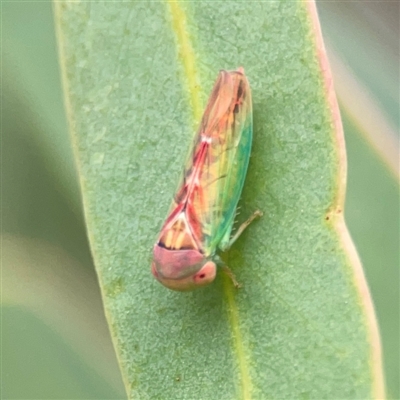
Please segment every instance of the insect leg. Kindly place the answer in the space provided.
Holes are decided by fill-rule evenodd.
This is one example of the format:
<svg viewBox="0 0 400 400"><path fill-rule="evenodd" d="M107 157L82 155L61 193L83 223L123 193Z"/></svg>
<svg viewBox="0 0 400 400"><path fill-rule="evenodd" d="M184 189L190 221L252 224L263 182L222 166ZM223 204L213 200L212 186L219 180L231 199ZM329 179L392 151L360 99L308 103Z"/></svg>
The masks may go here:
<svg viewBox="0 0 400 400"><path fill-rule="evenodd" d="M235 288L239 289L240 287L241 289L241 284L237 281L235 276L231 269L227 266L225 265L220 268L224 271L224 272L231 280Z"/></svg>
<svg viewBox="0 0 400 400"><path fill-rule="evenodd" d="M263 214L260 210L256 210L246 221L242 223L235 233L230 239L228 244L226 247L228 250L239 237L243 232L251 223L254 219L261 217Z"/></svg>

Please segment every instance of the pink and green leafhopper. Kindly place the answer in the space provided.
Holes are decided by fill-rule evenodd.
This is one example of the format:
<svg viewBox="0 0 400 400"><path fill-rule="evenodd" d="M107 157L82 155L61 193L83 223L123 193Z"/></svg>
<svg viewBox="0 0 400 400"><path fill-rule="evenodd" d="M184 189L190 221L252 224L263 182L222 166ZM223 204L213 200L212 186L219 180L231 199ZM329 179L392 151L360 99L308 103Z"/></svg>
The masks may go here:
<svg viewBox="0 0 400 400"><path fill-rule="evenodd" d="M231 237L237 206L245 180L252 144L252 104L250 87L242 67L235 71L220 71L215 83L186 163L181 181L175 196L168 216L162 228L153 250L152 272L155 278L168 288L180 291L191 290L211 283L216 275L217 265L223 267L235 282L233 275L218 256L217 251L227 251L235 241L255 217L262 215L260 211L256 211L248 220L241 225L235 234Z"/></svg>

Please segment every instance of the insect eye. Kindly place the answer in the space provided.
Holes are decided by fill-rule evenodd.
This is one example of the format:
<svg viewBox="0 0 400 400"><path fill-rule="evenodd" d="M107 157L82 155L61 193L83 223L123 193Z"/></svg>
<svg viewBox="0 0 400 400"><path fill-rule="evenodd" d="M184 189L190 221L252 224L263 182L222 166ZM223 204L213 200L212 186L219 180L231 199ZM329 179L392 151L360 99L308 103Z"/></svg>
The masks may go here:
<svg viewBox="0 0 400 400"><path fill-rule="evenodd" d="M215 277L216 273L216 266L214 262L212 261L207 261L194 277L194 283L200 285L205 285L213 281Z"/></svg>

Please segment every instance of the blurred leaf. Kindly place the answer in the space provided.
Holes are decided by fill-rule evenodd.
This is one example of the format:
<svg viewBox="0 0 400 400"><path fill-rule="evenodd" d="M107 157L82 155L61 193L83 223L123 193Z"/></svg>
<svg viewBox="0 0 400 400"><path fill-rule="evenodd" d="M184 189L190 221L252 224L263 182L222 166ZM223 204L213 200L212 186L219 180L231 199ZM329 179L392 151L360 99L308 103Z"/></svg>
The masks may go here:
<svg viewBox="0 0 400 400"><path fill-rule="evenodd" d="M71 349L54 331L24 308L7 306L1 308L2 316L2 364L5 368L2 372L2 399L107 399L118 398L116 392L105 383L100 376L83 361L78 354ZM8 372L18 370L18 374Z"/></svg>
<svg viewBox="0 0 400 400"><path fill-rule="evenodd" d="M18 129L18 139L35 146L36 155L46 167L48 173L57 185L58 190L78 217L81 217L80 199L70 142L67 134L65 113L63 108L61 87L59 77L59 68L56 60L57 56L54 27L52 15L51 2L2 2L2 90L6 87L7 92L2 92L7 113L3 112L3 116L9 126L14 123L13 130ZM6 96L12 93L14 104ZM8 125L4 128L8 132Z"/></svg>
<svg viewBox="0 0 400 400"><path fill-rule="evenodd" d="M328 40L341 55L342 61L349 64L359 80L364 84L373 95L377 103L380 104L389 118L389 122L397 128L395 132L399 132L400 115L399 100L399 58L400 54L399 37L399 21L400 3L395 1L380 2L338 1L318 1L318 7L324 34Z"/></svg>
<svg viewBox="0 0 400 400"><path fill-rule="evenodd" d="M92 277L62 250L40 240L34 240L9 235L0 237L2 248L2 380L2 398L44 399L69 398L84 399L121 398L122 384L98 295L98 287Z"/></svg>
<svg viewBox="0 0 400 400"><path fill-rule="evenodd" d="M348 190L346 198L346 219L363 262L374 302L381 331L388 398L400 399L399 373L400 369L399 326L399 266L400 262L399 245L399 156L398 126L399 122L399 27L399 2L321 2L318 3L324 35L337 54L329 53L336 89L345 119L346 144L349 162L348 181Z"/></svg>
<svg viewBox="0 0 400 400"><path fill-rule="evenodd" d="M1 236L2 344L2 393L4 398L121 398L122 383L105 320L82 218L78 188L62 102L51 3L8 3L2 4L2 126L1 138L2 156Z"/></svg>
<svg viewBox="0 0 400 400"><path fill-rule="evenodd" d="M2 146L4 150L2 154L2 217L1 232L43 239L68 251L81 261L86 268L91 266L91 257L88 249L86 236L82 219L63 191L60 184L43 156L43 149L35 139L42 135L43 129L36 116L26 104L7 73L3 78L2 93L5 100L2 105L3 116L2 123Z"/></svg>
<svg viewBox="0 0 400 400"><path fill-rule="evenodd" d="M359 250L376 308L382 338L388 396L394 399L398 399L400 394L399 387L399 364L400 356L399 347L400 327L399 269L400 256L399 251L400 236L399 225L400 216L399 211L399 190L398 183L364 141L362 136L348 118L345 118L346 145L349 159L348 184L348 191L346 199L346 217L350 231Z"/></svg>
<svg viewBox="0 0 400 400"><path fill-rule="evenodd" d="M340 59L331 48L328 53L334 79L336 92L342 109L352 121L353 125L357 127L358 133L362 135L373 151L379 155L386 166L398 181L400 177L399 164L399 154L400 148L396 130L390 122L386 114L369 92L368 89Z"/></svg>
<svg viewBox="0 0 400 400"><path fill-rule="evenodd" d="M316 53L310 19L304 3L265 2L261 3L160 2L90 3L56 2L56 12L70 123L74 138L90 239L103 293L106 310L120 360L128 395L137 398L271 398L369 398L382 396L380 362L373 350L379 347L367 292L357 260L343 249L352 247L342 221L343 167L338 165L340 132L334 133ZM242 200L242 220L258 207L266 213L264 219L250 228L228 255L230 265L244 287L237 293L226 279L220 278L212 286L194 293L173 293L161 287L150 275L150 251L169 204L193 130L219 68L232 69L244 65L253 89L255 137L253 155ZM346 236L340 239L337 228Z"/></svg>

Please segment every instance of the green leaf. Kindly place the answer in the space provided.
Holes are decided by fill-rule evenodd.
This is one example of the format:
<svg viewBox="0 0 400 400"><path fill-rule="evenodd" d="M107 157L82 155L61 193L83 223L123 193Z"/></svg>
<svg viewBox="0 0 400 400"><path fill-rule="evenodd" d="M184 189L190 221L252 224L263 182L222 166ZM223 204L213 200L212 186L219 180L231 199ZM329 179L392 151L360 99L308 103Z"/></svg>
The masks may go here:
<svg viewBox="0 0 400 400"><path fill-rule="evenodd" d="M41 239L33 239L15 235L3 234L0 238L2 245L2 295L1 299L2 331L5 345L2 351L3 371L7 371L2 377L2 393L4 398L38 399L42 398L55 399L62 398L93 399L122 397L123 385L105 321L96 280L86 272L87 268L61 248ZM96 338L92 337L95 330Z"/></svg>
<svg viewBox="0 0 400 400"><path fill-rule="evenodd" d="M32 153L47 167L47 174L55 178L60 195L64 196L75 213L80 217L82 213L79 202L79 187L77 182L72 151L67 133L65 115L62 104L62 93L59 81L59 69L55 61L56 53L56 41L52 16L51 4L43 2L29 2L22 4L15 1L2 4L3 39L2 44L2 93L5 99L3 117L3 133L9 133L11 128L16 130L9 139L24 142L31 142L35 149ZM33 174L34 168L28 168L24 168ZM32 183L35 179L30 178L28 182Z"/></svg>
<svg viewBox="0 0 400 400"><path fill-rule="evenodd" d="M393 176L390 169L384 164L379 156L369 147L362 134L347 114L343 113L349 164L348 177L349 188L346 198L346 216L349 228L353 236L363 262L366 276L372 293L377 314L383 347L383 358L385 362L385 373L387 392L387 398L398 399L400 395L399 388L399 346L400 326L399 272L399 245L400 239L399 222L399 183Z"/></svg>
<svg viewBox="0 0 400 400"><path fill-rule="evenodd" d="M56 2L55 6L67 107L80 177L89 236L102 291L105 308L129 398L370 398L383 396L379 339L371 302L360 265L343 220L345 165L343 137L313 3L299 2L170 2L96 3ZM221 275L212 286L192 293L177 293L166 290L150 274L151 250L161 224L166 215L195 127L199 121L204 104L219 69L233 69L243 65L252 87L254 114L254 148L242 198L240 221L256 209L264 210L265 216L247 230L226 257L243 287L239 292Z"/></svg>

